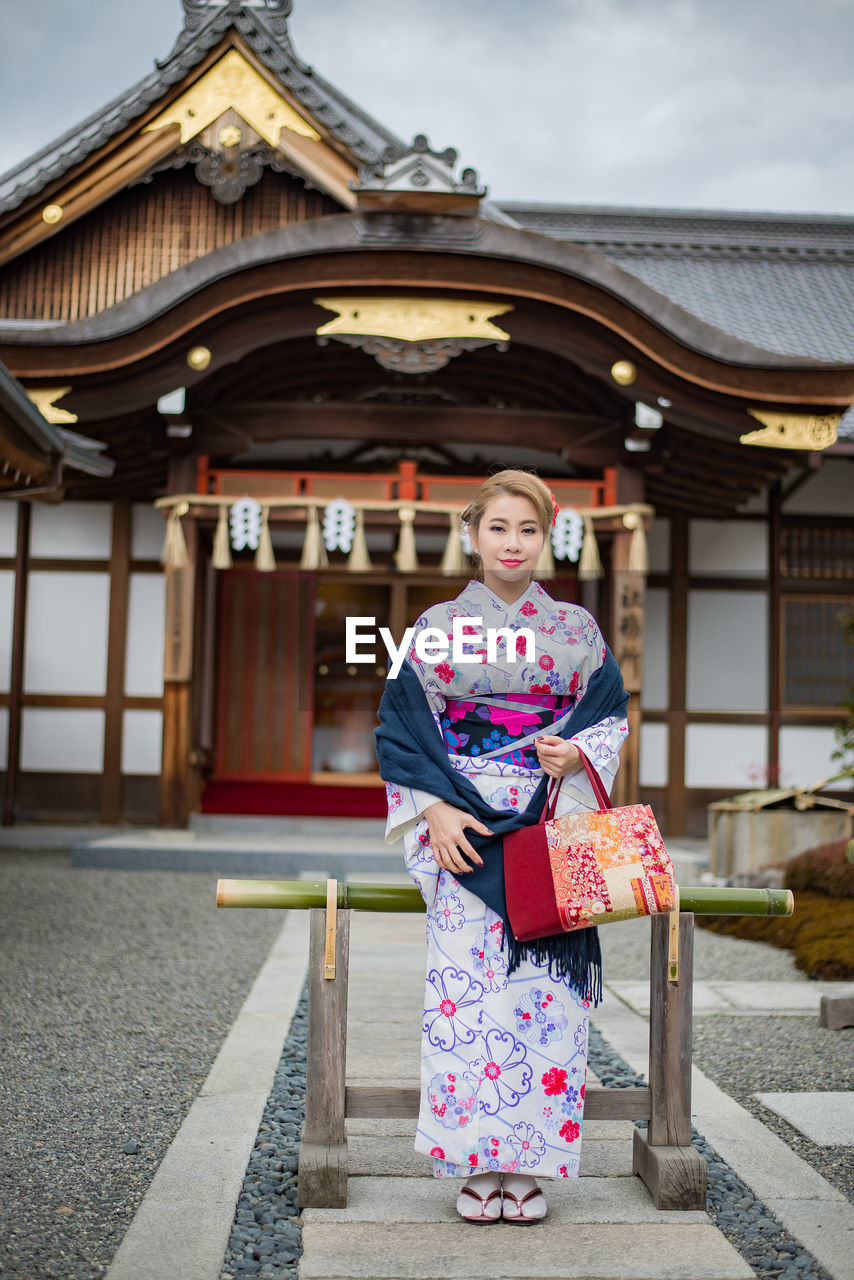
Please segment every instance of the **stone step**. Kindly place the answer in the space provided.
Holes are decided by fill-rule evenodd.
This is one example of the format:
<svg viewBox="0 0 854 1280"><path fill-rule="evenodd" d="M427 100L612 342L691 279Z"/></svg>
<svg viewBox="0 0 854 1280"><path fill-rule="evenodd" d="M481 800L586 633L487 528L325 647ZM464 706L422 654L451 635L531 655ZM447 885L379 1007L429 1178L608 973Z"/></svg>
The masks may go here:
<svg viewBox="0 0 854 1280"><path fill-rule="evenodd" d="M460 1184L458 1180L426 1178L351 1176L348 1183L348 1203L345 1209L306 1209L303 1213L304 1224L325 1223L433 1223L444 1226L457 1223L454 1203ZM637 1223L706 1224L710 1221L704 1211L660 1211L655 1209L648 1191L638 1177L585 1177L579 1179L547 1181L543 1183L549 1206L548 1227L569 1223Z"/></svg>
<svg viewBox="0 0 854 1280"><path fill-rule="evenodd" d="M548 1220L529 1229L518 1230L503 1222L479 1231L475 1239L468 1223L442 1219L440 1232L434 1223L306 1221L303 1231L304 1252L299 1265L299 1280L466 1280L486 1275L526 1280L753 1280L753 1271L729 1243L710 1223L637 1222L610 1224Z"/></svg>

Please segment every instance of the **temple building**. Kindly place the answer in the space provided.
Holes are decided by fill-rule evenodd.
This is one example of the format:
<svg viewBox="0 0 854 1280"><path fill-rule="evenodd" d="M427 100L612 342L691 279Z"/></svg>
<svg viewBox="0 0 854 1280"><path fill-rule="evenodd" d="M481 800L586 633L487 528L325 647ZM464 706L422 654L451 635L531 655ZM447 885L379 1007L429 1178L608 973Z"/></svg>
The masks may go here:
<svg viewBox="0 0 854 1280"><path fill-rule="evenodd" d="M347 616L371 617L399 636L428 604L456 593L468 574L457 514L478 481L500 466L534 467L553 489L562 513L541 567L550 591L592 609L635 696L618 798L651 800L666 833L702 834L709 801L772 782L811 783L834 772L831 756L854 666L841 625L854 599L854 217L495 204L477 173L421 135L405 142L301 61L289 38L290 0L183 0L184 22L173 48L139 84L0 179L0 395L0 765L4 770L4 821L64 820L185 824L195 812L380 814L384 803L371 740L386 661L348 662L344 639Z"/></svg>

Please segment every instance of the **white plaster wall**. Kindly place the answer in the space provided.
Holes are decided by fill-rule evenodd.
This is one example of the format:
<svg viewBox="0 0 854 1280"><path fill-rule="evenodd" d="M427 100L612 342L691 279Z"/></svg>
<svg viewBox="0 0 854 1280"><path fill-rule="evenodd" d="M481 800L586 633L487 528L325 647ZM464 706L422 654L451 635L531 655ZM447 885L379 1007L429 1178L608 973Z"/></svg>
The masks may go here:
<svg viewBox="0 0 854 1280"><path fill-rule="evenodd" d="M666 519L653 519L647 534L650 572L668 572L670 568L670 540L671 528L670 521Z"/></svg>
<svg viewBox="0 0 854 1280"><path fill-rule="evenodd" d="M22 712L21 745L21 771L34 772L101 773L103 769L104 727L104 711L93 709L24 708Z"/></svg>
<svg viewBox="0 0 854 1280"><path fill-rule="evenodd" d="M13 501L3 500L0 504L0 556L14 556L16 552L17 539L18 503Z"/></svg>
<svg viewBox="0 0 854 1280"><path fill-rule="evenodd" d="M666 786L668 781L668 726L663 724L642 724L640 732L640 750L639 763L640 785L647 787L657 787Z"/></svg>
<svg viewBox="0 0 854 1280"><path fill-rule="evenodd" d="M688 608L687 709L697 711L744 712L765 711L767 703L767 606L765 593L712 591L689 591Z"/></svg>
<svg viewBox="0 0 854 1280"><path fill-rule="evenodd" d="M669 592L661 589L649 589L646 594L642 693L641 698L644 709L664 710L668 707L669 684Z"/></svg>
<svg viewBox="0 0 854 1280"><path fill-rule="evenodd" d="M767 760L767 729L762 725L723 725L689 724L686 731L686 785L690 788L731 788L734 793L755 789L765 784L760 779Z"/></svg>
<svg viewBox="0 0 854 1280"><path fill-rule="evenodd" d="M131 559L160 559L165 537L166 523L163 513L148 503L132 504L131 515Z"/></svg>
<svg viewBox="0 0 854 1280"><path fill-rule="evenodd" d="M0 709L0 770L6 770L8 762L8 738L9 716L8 708L4 707Z"/></svg>
<svg viewBox="0 0 854 1280"><path fill-rule="evenodd" d="M831 760L831 756L837 744L832 727L785 726L780 730L779 749L782 786L809 786L824 778L830 777L840 771L840 764Z"/></svg>
<svg viewBox="0 0 854 1280"><path fill-rule="evenodd" d="M822 516L847 515L854 516L854 458L824 459L819 470L814 473L783 504L783 510L788 514L814 514Z"/></svg>
<svg viewBox="0 0 854 1280"><path fill-rule="evenodd" d="M109 576L105 573L66 573L49 571L31 573L28 585L24 670L24 690L31 693L76 694L103 694L106 690L109 594Z"/></svg>
<svg viewBox="0 0 854 1280"><path fill-rule="evenodd" d="M109 559L111 552L112 528L112 506L107 503L83 502L65 502L56 505L34 504L32 516L30 554L32 558L89 559Z"/></svg>
<svg viewBox="0 0 854 1280"><path fill-rule="evenodd" d="M131 574L129 584L128 624L126 647L125 693L131 696L161 696L163 689L165 602L165 578L159 574Z"/></svg>
<svg viewBox="0 0 854 1280"><path fill-rule="evenodd" d="M763 523L751 521L726 521L692 520L689 524L689 570L692 574L727 575L765 577L768 571L767 530Z"/></svg>
<svg viewBox="0 0 854 1280"><path fill-rule="evenodd" d="M155 710L126 710L123 714L123 730L121 764L121 772L125 774L148 775L159 775L161 768L162 740L162 712Z"/></svg>
<svg viewBox="0 0 854 1280"><path fill-rule="evenodd" d="M10 685L15 575L12 570L1 570L0 575L0 692L9 693Z"/></svg>

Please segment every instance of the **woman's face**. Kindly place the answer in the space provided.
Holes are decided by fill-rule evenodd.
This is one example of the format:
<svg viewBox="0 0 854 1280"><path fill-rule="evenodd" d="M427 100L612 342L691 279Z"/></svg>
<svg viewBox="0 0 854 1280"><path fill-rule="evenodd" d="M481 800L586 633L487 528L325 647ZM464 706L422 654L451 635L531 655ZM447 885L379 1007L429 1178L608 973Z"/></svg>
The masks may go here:
<svg viewBox="0 0 854 1280"><path fill-rule="evenodd" d="M503 597L507 588L528 585L543 548L545 537L536 509L529 499L518 495L502 494L489 501L477 530L471 529L471 546L482 558L484 583Z"/></svg>

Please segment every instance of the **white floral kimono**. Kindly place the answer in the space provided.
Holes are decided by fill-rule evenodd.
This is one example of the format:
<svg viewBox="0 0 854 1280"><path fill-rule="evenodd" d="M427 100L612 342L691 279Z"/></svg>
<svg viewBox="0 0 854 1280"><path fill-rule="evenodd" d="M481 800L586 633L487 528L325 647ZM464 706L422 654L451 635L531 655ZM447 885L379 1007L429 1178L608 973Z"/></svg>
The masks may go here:
<svg viewBox="0 0 854 1280"><path fill-rule="evenodd" d="M509 978L501 918L433 859L424 810L437 799L432 794L387 783L388 807L387 842L403 838L406 864L427 905L427 956L421 1068L421 1100L415 1150L433 1156L435 1176L464 1176L489 1170L516 1171L547 1177L578 1177L587 1052L588 1004L562 979L551 978L548 968L525 959ZM485 757L453 753L454 736L445 708L469 694L582 698L588 680L603 662L604 642L595 620L582 607L554 601L537 581L510 607L482 583L472 581L455 600L434 605L418 619L415 630L434 626L450 636L454 616L482 618L484 627L531 628L537 641L535 661L488 663L483 651L480 665L441 661L432 666L419 660L413 644L407 657L419 674L454 769L462 771L494 808L525 807L542 778L542 770L502 754ZM610 791L628 724L625 719L610 717L569 739L588 757ZM561 784L557 815L597 804L581 766ZM525 723L498 711L489 746L511 743L526 734Z"/></svg>

